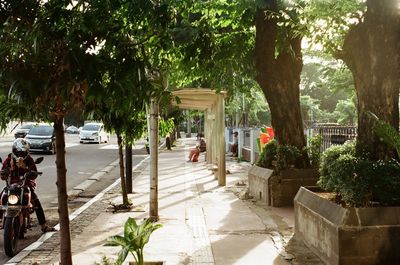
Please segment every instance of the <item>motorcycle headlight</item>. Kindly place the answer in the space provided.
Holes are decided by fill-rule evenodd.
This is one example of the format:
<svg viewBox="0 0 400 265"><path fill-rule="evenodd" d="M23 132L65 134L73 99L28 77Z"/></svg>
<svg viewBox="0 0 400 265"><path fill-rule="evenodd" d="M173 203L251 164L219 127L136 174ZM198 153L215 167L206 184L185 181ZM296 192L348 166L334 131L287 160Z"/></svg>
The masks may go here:
<svg viewBox="0 0 400 265"><path fill-rule="evenodd" d="M8 203L11 204L17 204L18 202L18 196L14 195L9 195L8 198Z"/></svg>

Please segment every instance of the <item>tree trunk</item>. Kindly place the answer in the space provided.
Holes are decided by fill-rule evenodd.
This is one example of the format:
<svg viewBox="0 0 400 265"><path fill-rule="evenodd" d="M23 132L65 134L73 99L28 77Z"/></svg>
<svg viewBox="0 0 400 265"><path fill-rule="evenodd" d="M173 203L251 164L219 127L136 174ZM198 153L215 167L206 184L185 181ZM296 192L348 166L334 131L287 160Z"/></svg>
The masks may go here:
<svg viewBox="0 0 400 265"><path fill-rule="evenodd" d="M58 202L58 208L60 228L60 264L65 265L71 265L72 263L71 243L70 232L68 206L68 200L66 178L65 146L64 129L63 121L64 117L60 115L61 116L55 116L54 123L54 128L56 136L56 156L57 178Z"/></svg>
<svg viewBox="0 0 400 265"><path fill-rule="evenodd" d="M154 221L157 221L159 217L158 216L158 141L159 143L158 134L158 104L155 99L151 99L150 106L150 216L149 218Z"/></svg>
<svg viewBox="0 0 400 265"><path fill-rule="evenodd" d="M128 205L128 199L126 185L125 177L124 172L124 159L122 141L122 137L118 132L117 134L117 138L119 153L119 161L120 171L121 187L122 193L123 205Z"/></svg>
<svg viewBox="0 0 400 265"><path fill-rule="evenodd" d="M132 144L130 144L126 143L125 148L125 155L126 173L126 189L127 193L132 193Z"/></svg>
<svg viewBox="0 0 400 265"><path fill-rule="evenodd" d="M395 152L380 141L373 131L374 122L368 114L368 112L372 112L380 118L390 124L397 130L399 126L399 90L400 84L399 80L400 72L399 62L400 46L400 26L398 0L369 0L367 3L367 10L364 21L351 29L346 38L343 49L343 59L350 69L353 74L358 101L357 107L358 111L358 143L366 147L371 155L370 159L383 159L394 156Z"/></svg>
<svg viewBox="0 0 400 265"><path fill-rule="evenodd" d="M258 9L256 16L256 63L257 75L256 80L262 89L270 108L271 114L271 122L275 132L275 137L279 145L287 145L294 146L301 150L306 146L300 104L300 76L302 68L301 37L297 36L290 39L281 39L277 40L278 36L277 31L277 20L265 17L265 10ZM296 163L296 167L305 167L309 165L308 154L304 152L302 157ZM276 45L278 41L288 46L285 50L276 55ZM275 12L278 12L276 0L270 0L268 3L269 9Z"/></svg>

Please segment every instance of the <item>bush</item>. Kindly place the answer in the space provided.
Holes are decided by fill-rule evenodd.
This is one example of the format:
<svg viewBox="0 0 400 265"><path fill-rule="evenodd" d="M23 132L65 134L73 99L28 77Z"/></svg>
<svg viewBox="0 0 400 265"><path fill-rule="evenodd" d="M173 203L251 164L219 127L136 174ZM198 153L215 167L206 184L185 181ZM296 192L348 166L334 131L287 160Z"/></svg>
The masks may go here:
<svg viewBox="0 0 400 265"><path fill-rule="evenodd" d="M256 164L258 166L266 168L272 168L272 162L276 159L277 143L275 139L273 139L266 144L262 151Z"/></svg>
<svg viewBox="0 0 400 265"><path fill-rule="evenodd" d="M321 157L322 151L321 153L322 139L323 139L321 135L315 135L315 136L310 138L309 141L309 145L306 149L310 159L310 163L312 167L316 168L319 167Z"/></svg>
<svg viewBox="0 0 400 265"><path fill-rule="evenodd" d="M258 166L266 168L271 168L275 169L280 170L286 169L295 164L296 160L302 155L299 149L293 146L283 145L278 145L276 140L274 139L267 143L260 155L260 156L256 164ZM275 166L273 162L276 162Z"/></svg>
<svg viewBox="0 0 400 265"><path fill-rule="evenodd" d="M285 145L279 145L277 148L276 155L277 165L277 169L281 170L284 169L288 168L295 165L296 161L300 156L301 158L301 153L299 149L297 147Z"/></svg>
<svg viewBox="0 0 400 265"><path fill-rule="evenodd" d="M348 142L341 146L335 146L326 150L322 156L320 171L320 178L318 182L319 186L326 190L335 192L340 195L344 203L349 206L362 207L369 206L374 202L379 202L380 205L400 205L400 165L396 160L384 161L372 161L367 159L367 155L360 155L356 156L356 142Z"/></svg>

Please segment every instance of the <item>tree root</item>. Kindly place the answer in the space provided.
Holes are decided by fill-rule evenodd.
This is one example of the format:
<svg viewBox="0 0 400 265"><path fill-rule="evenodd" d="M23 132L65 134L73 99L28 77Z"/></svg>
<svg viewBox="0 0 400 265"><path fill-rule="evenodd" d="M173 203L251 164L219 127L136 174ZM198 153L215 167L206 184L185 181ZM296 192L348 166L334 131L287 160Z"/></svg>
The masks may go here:
<svg viewBox="0 0 400 265"><path fill-rule="evenodd" d="M110 203L110 204L112 207L112 213L121 212L125 212L129 211L133 208L133 204L131 203L124 204L120 204L116 205L117 204Z"/></svg>

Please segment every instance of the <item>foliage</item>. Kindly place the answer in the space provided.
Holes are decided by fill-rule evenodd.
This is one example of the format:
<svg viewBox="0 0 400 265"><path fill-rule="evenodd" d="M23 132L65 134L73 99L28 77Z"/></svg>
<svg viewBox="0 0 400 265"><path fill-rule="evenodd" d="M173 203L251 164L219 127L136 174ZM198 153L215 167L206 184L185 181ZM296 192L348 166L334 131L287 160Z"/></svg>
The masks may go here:
<svg viewBox="0 0 400 265"><path fill-rule="evenodd" d="M376 134L380 139L382 141L390 147L396 149L397 155L399 159L400 157L400 135L398 131L396 129L386 122L381 120L374 114L370 112L369 111L369 115L375 120L375 125L373 129Z"/></svg>
<svg viewBox="0 0 400 265"><path fill-rule="evenodd" d="M303 17L307 26L307 31L306 29L307 37L311 40L310 42L316 45L322 45L325 51L337 57L340 57L338 53L340 52L346 35L351 28L362 21L364 13L366 9L365 1L361 0L335 1L337 0L309 0L303 11L304 17Z"/></svg>
<svg viewBox="0 0 400 265"><path fill-rule="evenodd" d="M143 257L143 251L144 247L148 242L153 231L161 227L161 224L155 224L149 219L145 219L139 226L134 219L129 217L124 226L124 236L116 235L112 236L107 239L105 246L119 246L122 248L119 253L118 257L117 264L122 264L125 260L128 254L131 253L135 260L138 265L143 265L144 260Z"/></svg>
<svg viewBox="0 0 400 265"><path fill-rule="evenodd" d="M334 146L326 150L322 157L320 172L319 186L328 191L333 191L340 195L345 204L350 206L361 207L370 206L374 201L378 202L382 205L400 205L400 165L396 160L382 161L372 161L367 159L367 154L356 156L356 143L354 142L347 142L341 146Z"/></svg>
<svg viewBox="0 0 400 265"><path fill-rule="evenodd" d="M353 98L348 98L350 99L343 100L339 100L336 106L334 113L333 114L337 117L335 117L338 123L341 124L353 125L356 123L357 117L357 109L355 103L355 99Z"/></svg>
<svg viewBox="0 0 400 265"><path fill-rule="evenodd" d="M277 145L277 141L274 139L273 139L266 144L261 152L258 160L256 164L257 166L267 168L272 168L273 164L273 162L276 158Z"/></svg>
<svg viewBox="0 0 400 265"><path fill-rule="evenodd" d="M319 167L321 156L322 152L321 151L322 141L323 139L321 135L315 135L308 140L309 142L307 149L306 149L309 155L310 161L311 159L310 163L312 167Z"/></svg>
<svg viewBox="0 0 400 265"><path fill-rule="evenodd" d="M233 1L216 0L214 1L179 1L177 20L177 25L173 30L174 41L176 46L176 57L172 59L171 84L177 87L189 86L194 87L211 87L217 90L223 89L245 91L251 86L253 76L255 75L253 65L253 56L255 35L254 22L254 1L249 0Z"/></svg>
<svg viewBox="0 0 400 265"><path fill-rule="evenodd" d="M306 121L310 120L310 125L312 121L325 122L337 122L341 124L354 124L356 120L357 114L355 104L356 98L355 94L354 81L350 70L342 63L334 61L331 57L325 55L320 52L312 54L308 52L305 60L305 64L303 68L301 82L301 103L303 118Z"/></svg>
<svg viewBox="0 0 400 265"><path fill-rule="evenodd" d="M174 126L174 119L172 118L170 118L166 120L163 118L161 118L159 124L159 133L160 137L166 137L167 135L168 134L173 132Z"/></svg>
<svg viewBox="0 0 400 265"><path fill-rule="evenodd" d="M278 170L282 170L290 167L295 165L297 159L301 156L301 152L297 147L284 145L279 145L275 139L268 141L261 153L256 165L261 167L268 168L274 168Z"/></svg>
<svg viewBox="0 0 400 265"><path fill-rule="evenodd" d="M276 153L277 167L278 170L282 170L291 167L295 166L297 159L301 157L302 155L301 151L298 148L294 146L284 145L278 145Z"/></svg>
<svg viewBox="0 0 400 265"><path fill-rule="evenodd" d="M241 122L242 126L246 127L251 126L259 126L269 124L271 123L271 119L269 107L261 90L257 84L253 81L253 86L249 87L248 91L246 93L238 92L230 96L226 102L225 112L227 117L232 121L230 125L236 125L233 121L237 115L241 118L245 115L245 120L242 119Z"/></svg>

